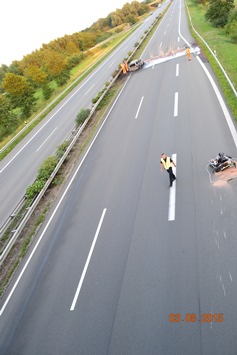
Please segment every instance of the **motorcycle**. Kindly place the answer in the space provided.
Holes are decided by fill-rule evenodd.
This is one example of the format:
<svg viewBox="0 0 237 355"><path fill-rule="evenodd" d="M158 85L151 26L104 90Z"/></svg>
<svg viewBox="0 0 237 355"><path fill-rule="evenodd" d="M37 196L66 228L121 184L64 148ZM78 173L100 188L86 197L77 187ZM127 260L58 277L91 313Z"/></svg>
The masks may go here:
<svg viewBox="0 0 237 355"><path fill-rule="evenodd" d="M234 167L236 168L236 163L234 159L233 161L233 158L223 153L218 153L217 157L209 162L209 166L213 169L213 172L219 172L229 168Z"/></svg>

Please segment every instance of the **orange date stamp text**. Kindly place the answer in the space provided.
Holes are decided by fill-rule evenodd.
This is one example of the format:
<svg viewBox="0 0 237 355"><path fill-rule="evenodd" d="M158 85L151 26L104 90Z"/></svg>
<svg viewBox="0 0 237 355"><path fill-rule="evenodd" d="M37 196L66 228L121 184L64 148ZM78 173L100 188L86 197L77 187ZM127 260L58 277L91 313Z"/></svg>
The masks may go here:
<svg viewBox="0 0 237 355"><path fill-rule="evenodd" d="M169 314L169 322L174 323L186 322L187 323L194 323L198 322L205 323L210 323L214 322L219 323L224 322L224 315L221 313L204 313L199 317L194 313L188 313L183 315L183 316L179 313L173 313Z"/></svg>

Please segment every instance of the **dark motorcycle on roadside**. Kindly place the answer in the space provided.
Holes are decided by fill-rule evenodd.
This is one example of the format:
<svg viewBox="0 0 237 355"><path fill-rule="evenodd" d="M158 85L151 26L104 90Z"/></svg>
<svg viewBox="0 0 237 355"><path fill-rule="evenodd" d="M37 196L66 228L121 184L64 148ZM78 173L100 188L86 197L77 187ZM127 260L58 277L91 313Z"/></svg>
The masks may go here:
<svg viewBox="0 0 237 355"><path fill-rule="evenodd" d="M235 160L231 157L222 153L218 153L217 157L209 162L209 166L212 168L213 172L219 172L229 168L234 167L236 168L236 164Z"/></svg>

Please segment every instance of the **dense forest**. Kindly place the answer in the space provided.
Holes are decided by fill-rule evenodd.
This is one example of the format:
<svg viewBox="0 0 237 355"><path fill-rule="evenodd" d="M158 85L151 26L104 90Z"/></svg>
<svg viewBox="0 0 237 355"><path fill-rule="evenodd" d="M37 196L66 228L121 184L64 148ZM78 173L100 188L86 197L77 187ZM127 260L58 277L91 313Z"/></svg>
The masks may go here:
<svg viewBox="0 0 237 355"><path fill-rule="evenodd" d="M141 3L137 1L133 1L125 4L122 8L111 13L105 18L101 18L90 27L82 31L53 40L47 44L43 44L40 49L24 56L22 60L18 61L14 61L8 66L3 64L0 69L0 140L14 132L21 122L30 117L37 104L37 97L36 93L41 89L43 98L47 100L50 98L55 88L63 85L69 80L72 68L76 67L88 54L90 49L124 29L123 25L130 26L139 21L139 17L149 12L151 8L149 4L153 2L155 7L159 2L147 0ZM54 81L54 86L51 85Z"/></svg>

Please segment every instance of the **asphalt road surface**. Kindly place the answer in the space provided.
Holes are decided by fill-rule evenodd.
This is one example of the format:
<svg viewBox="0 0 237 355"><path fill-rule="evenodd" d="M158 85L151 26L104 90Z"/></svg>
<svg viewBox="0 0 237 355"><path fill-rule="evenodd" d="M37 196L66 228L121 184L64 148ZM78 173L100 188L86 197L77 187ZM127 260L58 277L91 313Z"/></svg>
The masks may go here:
<svg viewBox="0 0 237 355"><path fill-rule="evenodd" d="M0 191L1 201L5 201L0 206L0 228L23 197L28 186L32 184L43 161L56 152L57 147L65 141L75 126L75 120L78 113L81 109L91 107L91 101L104 87L105 83L109 81L114 72L130 51L134 50L134 44L138 42L154 21L156 16L164 10L170 2L166 1L162 8L156 10L153 15L146 18L142 24L117 48L85 79L47 115L43 121L19 144L11 152L7 157L0 162Z"/></svg>
<svg viewBox="0 0 237 355"><path fill-rule="evenodd" d="M237 184L235 180L224 185L211 183L206 167L208 160L221 151L236 156L235 131L229 129L222 107L203 68L211 69L201 54L198 58L193 56L191 61L184 55L160 64L150 65L128 77L125 85L113 107L73 173L68 183L41 229L21 268L14 278L1 304L0 315L0 354L68 354L183 355L196 354L235 355L237 347L237 310L236 303L237 285L236 192ZM162 46L165 51L184 45L192 39L188 31L183 1L174 1L144 53L145 58L148 51L158 57ZM162 152L173 157L177 165L176 171L177 181L169 188L168 174L160 171L160 156Z"/></svg>

